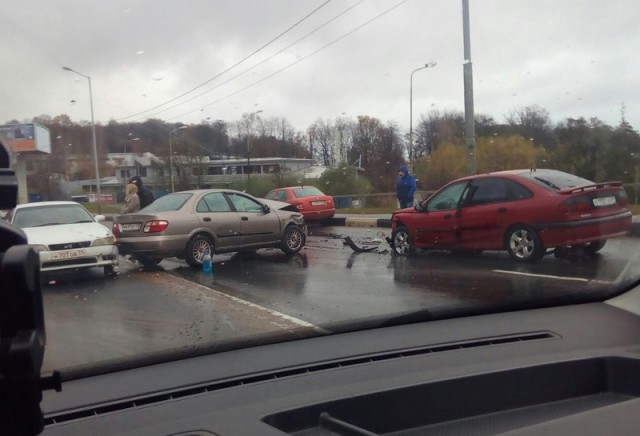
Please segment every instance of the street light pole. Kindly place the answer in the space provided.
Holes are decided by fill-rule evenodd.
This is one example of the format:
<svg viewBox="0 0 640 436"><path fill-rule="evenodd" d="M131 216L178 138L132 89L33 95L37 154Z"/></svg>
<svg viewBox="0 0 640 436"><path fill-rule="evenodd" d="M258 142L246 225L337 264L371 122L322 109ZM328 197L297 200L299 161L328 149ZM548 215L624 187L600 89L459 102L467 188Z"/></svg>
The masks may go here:
<svg viewBox="0 0 640 436"><path fill-rule="evenodd" d="M250 176L251 172L250 159L251 148L250 143L251 136L249 131L249 133L247 139L247 188L250 184ZM249 116L248 116L251 122L253 116L259 113L263 112L263 110L259 110L257 111L249 114Z"/></svg>
<svg viewBox="0 0 640 436"><path fill-rule="evenodd" d="M473 91L473 72L471 58L470 27L469 10L469 0L462 0L463 22L463 41L464 57L463 72L464 94L465 120L465 141L467 146L468 162L468 175L476 174L477 168L477 164L475 134L475 121Z"/></svg>
<svg viewBox="0 0 640 436"><path fill-rule="evenodd" d="M124 147L124 154L128 153L127 152L127 144L130 142L134 141L138 141L141 139L137 137L126 141L125 140Z"/></svg>
<svg viewBox="0 0 640 436"><path fill-rule="evenodd" d="M172 193L175 192L174 179L173 152L172 141L172 136L174 132L188 128L189 127L185 125L174 129L169 132L169 139L170 169L171 191Z"/></svg>
<svg viewBox="0 0 640 436"><path fill-rule="evenodd" d="M409 141L409 163L410 171L413 172L413 135L412 122L413 118L412 113L412 82L414 73L423 69L436 67L437 63L433 61L426 64L422 67L416 69L411 72L410 77L410 118Z"/></svg>
<svg viewBox="0 0 640 436"><path fill-rule="evenodd" d="M93 102L92 97L92 87L91 80L90 76L84 74L73 69L69 67L63 66L63 70L72 72L81 76L87 79L89 88L90 104L91 115L92 137L95 169L96 185L97 197L98 213L101 214L101 197L100 180L98 160L97 146L95 125L94 116Z"/></svg>
<svg viewBox="0 0 640 436"><path fill-rule="evenodd" d="M640 154L636 154L635 152L630 153L631 158L635 161L634 176L634 204L638 205L639 196L638 194L640 182Z"/></svg>

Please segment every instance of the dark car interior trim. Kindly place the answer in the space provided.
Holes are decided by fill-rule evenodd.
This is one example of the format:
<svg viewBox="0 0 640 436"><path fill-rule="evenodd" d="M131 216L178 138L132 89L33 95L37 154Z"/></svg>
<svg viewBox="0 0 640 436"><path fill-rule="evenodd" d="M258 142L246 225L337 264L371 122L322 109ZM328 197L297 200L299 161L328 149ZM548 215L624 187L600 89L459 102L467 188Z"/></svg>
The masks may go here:
<svg viewBox="0 0 640 436"><path fill-rule="evenodd" d="M623 434L630 421L635 422L640 408L640 383L635 375L640 367L640 316L620 307L638 307L638 295L616 299L616 306L599 302L459 318L343 333L230 351L90 377L66 382L61 393L45 393L43 407L47 424L44 435L115 434L135 429L137 434L179 433L198 430L227 435L270 434L314 435L333 434L434 434L447 429L448 434L468 434L469 428L486 429L475 434L496 434L491 429L510 434L529 434L543 424L550 428L597 429L603 414L618 414L617 420L607 420L611 434Z"/></svg>

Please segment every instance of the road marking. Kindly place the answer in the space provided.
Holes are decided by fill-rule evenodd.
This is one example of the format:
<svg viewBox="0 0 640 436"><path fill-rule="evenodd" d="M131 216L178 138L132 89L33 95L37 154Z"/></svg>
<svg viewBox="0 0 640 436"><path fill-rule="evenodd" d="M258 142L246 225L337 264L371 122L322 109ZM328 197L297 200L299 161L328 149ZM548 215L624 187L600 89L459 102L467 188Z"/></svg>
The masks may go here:
<svg viewBox="0 0 640 436"><path fill-rule="evenodd" d="M578 281L587 283L594 282L601 282L601 281L597 280L593 280L577 277L566 277L550 275L519 272L504 270L491 270L494 272L500 273L517 275L533 277L542 278L546 278L559 280ZM607 282L602 282L603 283L609 283Z"/></svg>
<svg viewBox="0 0 640 436"><path fill-rule="evenodd" d="M330 332L320 327L300 319L268 308L227 294L225 293L208 288L209 289L224 297L228 298L236 302L258 310L267 312L271 315L275 316L294 323L304 327L311 328L316 331L323 333L328 333Z"/></svg>
<svg viewBox="0 0 640 436"><path fill-rule="evenodd" d="M196 286L202 289L204 293L214 293L220 297L229 299L236 303L264 312L270 315L290 322L305 328L309 328L321 334L327 334L331 333L330 331L300 319L277 311L228 294L188 280L178 276L170 275L175 279L188 283L189 286Z"/></svg>

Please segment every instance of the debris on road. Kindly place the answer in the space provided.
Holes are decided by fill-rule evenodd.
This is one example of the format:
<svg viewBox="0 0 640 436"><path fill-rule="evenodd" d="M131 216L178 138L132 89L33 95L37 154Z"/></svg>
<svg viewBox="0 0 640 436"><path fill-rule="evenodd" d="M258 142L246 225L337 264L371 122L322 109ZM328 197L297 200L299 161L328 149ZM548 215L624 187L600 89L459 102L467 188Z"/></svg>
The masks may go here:
<svg viewBox="0 0 640 436"><path fill-rule="evenodd" d="M369 252L377 248L377 244L376 246L368 247L361 247L357 246L349 236L345 236L344 239L345 243L351 247L355 252Z"/></svg>

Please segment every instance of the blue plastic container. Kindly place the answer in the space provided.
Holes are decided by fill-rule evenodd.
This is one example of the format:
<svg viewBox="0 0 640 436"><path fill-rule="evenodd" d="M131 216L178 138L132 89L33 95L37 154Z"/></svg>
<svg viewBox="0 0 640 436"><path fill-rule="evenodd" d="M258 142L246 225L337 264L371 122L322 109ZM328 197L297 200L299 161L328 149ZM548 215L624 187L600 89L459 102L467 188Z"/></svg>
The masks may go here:
<svg viewBox="0 0 640 436"><path fill-rule="evenodd" d="M212 258L209 252L208 251L204 253L202 264L202 271L205 273L213 273L213 269Z"/></svg>

